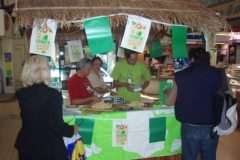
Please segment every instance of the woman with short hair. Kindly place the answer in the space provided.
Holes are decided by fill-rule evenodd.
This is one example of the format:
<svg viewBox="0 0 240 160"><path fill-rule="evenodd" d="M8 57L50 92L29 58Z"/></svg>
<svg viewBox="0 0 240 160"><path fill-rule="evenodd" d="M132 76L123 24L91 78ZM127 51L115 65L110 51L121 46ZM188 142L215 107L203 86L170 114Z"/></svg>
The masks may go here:
<svg viewBox="0 0 240 160"><path fill-rule="evenodd" d="M60 92L53 88L47 87L50 83L50 68L46 57L40 56L32 56L24 64L22 73L20 78L23 84L23 88L19 89L16 94L21 112L20 114L22 121L22 126L17 137L15 144L19 154L19 160L30 160L28 159L40 160L55 159L68 160L68 153L63 140L63 136L66 137L72 137L73 135L78 133L78 125L71 126L64 122L62 116L62 96Z"/></svg>

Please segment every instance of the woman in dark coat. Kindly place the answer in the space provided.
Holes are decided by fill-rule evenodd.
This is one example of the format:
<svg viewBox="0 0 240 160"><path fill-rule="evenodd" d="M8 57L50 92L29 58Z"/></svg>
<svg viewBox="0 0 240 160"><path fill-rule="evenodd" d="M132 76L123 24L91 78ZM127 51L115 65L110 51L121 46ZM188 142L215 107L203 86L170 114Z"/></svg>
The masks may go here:
<svg viewBox="0 0 240 160"><path fill-rule="evenodd" d="M23 84L23 88L19 89L16 93L18 99L19 105L21 111L20 115L22 120L22 127L20 130L15 143L15 146L18 150L19 156L19 160L68 160L68 155L67 150L64 144L63 137L72 137L73 135L78 133L78 126L71 126L64 122L62 116L62 96L60 92L55 89L48 87L50 80L50 68L48 62L46 58L42 56L32 56L25 62L21 76L21 80Z"/></svg>

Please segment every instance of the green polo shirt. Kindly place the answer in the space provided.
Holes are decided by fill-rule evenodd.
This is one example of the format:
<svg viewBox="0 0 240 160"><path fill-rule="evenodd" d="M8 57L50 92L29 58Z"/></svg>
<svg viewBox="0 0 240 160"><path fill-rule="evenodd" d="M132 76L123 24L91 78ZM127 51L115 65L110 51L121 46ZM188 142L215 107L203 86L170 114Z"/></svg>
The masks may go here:
<svg viewBox="0 0 240 160"><path fill-rule="evenodd" d="M131 79L131 83L135 85L141 85L143 79L146 81L150 81L151 77L150 73L145 64L139 61L138 60L134 66L129 64L128 64L126 60L121 60L117 62L111 74L111 76L114 80L118 80L120 82L128 82L128 79ZM117 91L117 95L119 96L123 96L125 99L125 101L140 101L141 99L140 92L129 92L126 87L118 87Z"/></svg>

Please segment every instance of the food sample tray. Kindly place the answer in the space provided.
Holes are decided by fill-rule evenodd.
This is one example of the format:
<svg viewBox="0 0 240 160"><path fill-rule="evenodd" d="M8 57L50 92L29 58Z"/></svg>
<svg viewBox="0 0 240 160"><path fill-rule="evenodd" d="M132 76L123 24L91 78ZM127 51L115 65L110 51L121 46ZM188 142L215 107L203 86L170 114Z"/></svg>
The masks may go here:
<svg viewBox="0 0 240 160"><path fill-rule="evenodd" d="M102 109L92 108L91 106L97 103L92 103L87 105L86 105L80 109L84 110L95 111L101 111L110 112L114 111L117 107L119 105L113 104L112 103L112 108L108 109Z"/></svg>

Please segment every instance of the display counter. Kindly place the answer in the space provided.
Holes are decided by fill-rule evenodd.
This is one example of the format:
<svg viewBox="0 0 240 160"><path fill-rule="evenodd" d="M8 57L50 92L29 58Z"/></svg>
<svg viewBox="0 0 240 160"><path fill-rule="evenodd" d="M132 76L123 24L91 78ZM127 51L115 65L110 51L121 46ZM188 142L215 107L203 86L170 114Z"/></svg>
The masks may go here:
<svg viewBox="0 0 240 160"><path fill-rule="evenodd" d="M86 152L87 160L117 160L140 159L149 159L153 160L168 159L174 160L181 159L181 148L180 127L180 123L175 118L173 107L161 107L159 108L151 108L146 110L136 109L138 110L129 111L97 112L82 114L79 108L71 109L64 109L64 121L70 124L75 124L79 125L79 133L82 137ZM149 158L154 157L156 158Z"/></svg>

